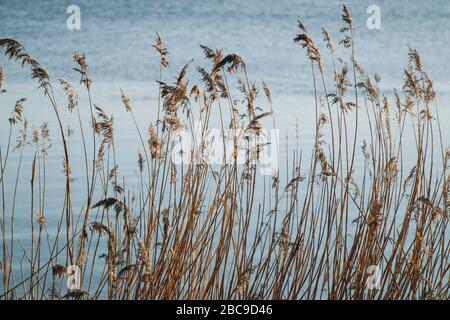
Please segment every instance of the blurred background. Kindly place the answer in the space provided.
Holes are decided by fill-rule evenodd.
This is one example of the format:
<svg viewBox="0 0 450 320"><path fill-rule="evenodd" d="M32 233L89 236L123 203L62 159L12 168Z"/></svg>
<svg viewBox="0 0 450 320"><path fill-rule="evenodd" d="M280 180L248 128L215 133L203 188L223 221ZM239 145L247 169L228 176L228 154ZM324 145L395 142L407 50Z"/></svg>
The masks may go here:
<svg viewBox="0 0 450 320"><path fill-rule="evenodd" d="M121 173L127 177L129 186L136 181L136 164L140 143L129 117L123 109L120 97L120 88L127 92L143 130L156 113L157 81L159 74L159 57L152 46L155 42L155 32L159 31L169 52L170 67L164 74L164 80L170 83L186 63L194 59L188 75L193 84L198 78L195 66L205 64L199 44L223 49L224 53L237 52L246 62L250 78L258 81L264 79L272 91L275 115L283 138L286 130L291 136L298 120L302 146L307 148L312 142L314 122L313 90L310 66L303 49L292 41L298 31L297 18L302 21L315 41L319 43L324 57L325 72L331 77L332 71L329 57L321 40L320 27L325 26L337 48L340 39L339 30L343 25L341 18L342 4L347 4L354 21L355 32L356 59L370 75L378 74L381 79L379 86L391 99L394 87L401 90L404 70L408 61L408 44L419 49L425 69L434 83L441 112L441 124L447 137L449 132L450 56L450 2L446 0L424 1L385 1L281 0L276 2L269 0L214 0L210 1L142 0L128 1L108 0L86 1L65 1L47 0L34 1L0 0L0 37L17 39L49 72L57 88L57 78L66 78L76 85L80 77L73 69L72 54L85 53L92 81L94 103L99 105L115 118L116 140ZM26 96L25 113L31 124L38 126L44 121L49 122L53 144L49 164L53 169L48 178L49 207L54 206L57 218L61 202L54 194L64 194L60 184L64 179L61 166L62 153L51 107L36 86L35 81L29 79L29 71L8 60L2 54L0 61L5 73L4 86L8 93L0 96L0 144L5 145L7 138L9 112L18 98ZM74 122L71 150L73 175L82 181L83 164L79 133L76 128L76 118L65 110L65 96L59 91L57 97L63 110L63 118L68 127ZM66 21L70 15L66 11L71 4L80 7L80 29L68 30ZM380 30L369 30L366 20L372 15L366 11L371 4L380 7ZM84 116L88 111L85 93L77 84L81 111ZM28 184L19 184L18 196L27 199ZM15 175L11 174L5 178L6 186L13 190ZM75 183L73 189L76 197L83 183ZM27 208L29 203L18 201L18 210ZM27 164L35 154L31 151L24 155ZM337 54L347 57L348 52L339 47ZM27 178L30 168L23 168L23 177ZM18 222L28 219L19 215Z"/></svg>

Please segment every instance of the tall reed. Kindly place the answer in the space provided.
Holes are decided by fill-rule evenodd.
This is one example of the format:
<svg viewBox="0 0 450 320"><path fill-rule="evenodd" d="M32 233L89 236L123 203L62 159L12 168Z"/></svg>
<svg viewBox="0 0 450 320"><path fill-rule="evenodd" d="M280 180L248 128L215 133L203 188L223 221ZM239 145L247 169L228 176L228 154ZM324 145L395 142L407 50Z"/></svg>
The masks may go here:
<svg viewBox="0 0 450 320"><path fill-rule="evenodd" d="M46 203L51 194L46 193L47 162L52 144L47 123L33 128L31 139L27 134L28 122L24 116L25 98L17 100L9 119L9 135L6 146L0 146L1 238L2 299L382 299L450 299L449 271L450 237L448 227L450 179L448 172L450 153L442 134L435 92L416 49L410 48L403 86L391 98L380 91L377 77L373 80L357 61L354 39L355 29L349 12L344 5L339 43L348 57L337 57L336 47L327 31L322 27L324 55L301 21L294 41L303 47L310 63L314 101L315 127L313 150L286 147L286 154L278 154L283 170L274 170L271 176L260 175L260 158L268 144L246 145L243 165L237 160L243 138L248 134L262 136L265 126L275 127L271 91L263 81L262 88L268 108L262 111L258 85L249 78L246 65L240 56L201 46L208 67L197 66L202 82L193 86L188 80L192 61L184 66L173 84L164 80L169 63L169 54L158 32L154 47L160 59L158 103L152 110L158 118L149 124L146 131L141 129L132 102L124 89L117 94L129 115L142 149L136 156L139 176L137 186L127 186L116 161L116 153L121 146L115 143L114 118L94 102L86 56L74 54L75 69L87 94L89 118L83 119L77 92L68 80L59 79L70 111L75 111L81 135L82 159L71 158L67 129L63 123L48 72L14 39L1 39L0 44L8 58L20 62L24 68L29 68L48 100L56 117L63 151L64 197L61 201L61 215L55 225L49 225L46 218L50 213ZM14 239L16 211L17 187L21 183L22 155L30 149L33 145L30 184L30 243L24 247ZM82 160L85 174L85 202L74 205L71 185L75 183L71 174L71 163ZM222 132L226 129L232 134L222 137L223 157L220 165L211 163L209 132L215 125L215 117ZM178 150L177 139L183 130L193 137L199 134L201 142L187 150ZM66 288L65 279L79 275L80 287ZM190 161L180 164L173 162L174 152L187 154ZM15 169L9 161L11 152L18 152L20 159ZM0 91L4 94L4 71L0 67ZM4 181L11 175L16 176L13 188ZM18 132L19 137L15 148L11 138ZM81 271L71 275L73 265ZM360 137L364 127L368 135ZM93 134L86 134L90 125Z"/></svg>

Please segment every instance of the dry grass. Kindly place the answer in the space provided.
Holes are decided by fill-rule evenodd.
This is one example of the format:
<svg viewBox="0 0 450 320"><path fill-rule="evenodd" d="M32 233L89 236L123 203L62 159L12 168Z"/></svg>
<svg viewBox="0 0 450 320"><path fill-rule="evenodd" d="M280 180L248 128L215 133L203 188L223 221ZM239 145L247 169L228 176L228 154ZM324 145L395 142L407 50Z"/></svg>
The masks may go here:
<svg viewBox="0 0 450 320"><path fill-rule="evenodd" d="M195 120L202 120L201 136L206 137L212 114L219 114L222 128L259 132L262 120L271 116L272 110L262 111L257 108L258 88L248 77L246 66L239 56L201 46L210 71L197 67L204 83L192 86L187 80L189 64L183 67L173 85L163 81L164 72L169 66L169 54L159 33L154 46L160 56L159 95L156 121L149 124L147 132L141 132L133 112L132 100L122 90L121 99L135 126L143 152L138 154L139 192L134 192L121 183L116 153L113 118L91 101L91 82L85 55L74 55L74 62L89 101L90 119L81 119L78 95L67 80L59 80L68 100L68 108L76 114L82 139L86 180L84 209L78 213L73 210L71 163L67 137L48 72L15 40L1 39L0 44L8 58L19 62L31 71L54 111L64 152L65 196L57 226L47 226L45 199L53 196L46 192L46 161L49 156L49 130L45 123L27 136L28 124L24 117L24 99L18 100L9 119L10 132L7 146L0 149L1 187L1 247L2 299L81 299L85 298L136 299L449 299L449 235L448 226L450 179L447 171L450 155L442 138L433 84L424 70L417 50L411 48L403 86L391 99L383 95L358 63L354 51L352 18L344 6L340 45L344 47L349 58L339 58L327 31L322 29L326 58L301 22L295 40L305 49L310 62L315 99L315 142L309 160L304 160L306 151L292 150L283 157L287 178L275 174L270 178L258 175L259 166L249 159L261 150L246 150L246 164L238 165L236 157L218 167L202 162L177 166L170 160L174 146L170 138L182 127L193 133ZM31 165L30 250L19 246L13 237L17 184L30 182L19 179L23 165ZM77 265L81 270L82 290L66 290L64 279L68 265ZM379 288L373 291L368 285L373 264L381 267ZM22 163L23 151L35 146L35 157L31 164ZM17 169L12 169L8 159L11 152L19 152L20 158ZM361 124L368 127L369 134L360 146L358 137ZM17 176L14 189L5 185L5 175ZM264 83L263 89L270 107L272 102L270 91ZM415 152L405 149L405 143L414 139ZM326 70L322 62L329 58L334 69ZM12 210L6 209L6 201L13 201ZM230 87L239 86L239 97ZM16 146L10 140L19 134ZM233 148L238 149L238 140L233 140ZM16 255L23 256L16 266ZM0 86L4 73L0 67Z"/></svg>

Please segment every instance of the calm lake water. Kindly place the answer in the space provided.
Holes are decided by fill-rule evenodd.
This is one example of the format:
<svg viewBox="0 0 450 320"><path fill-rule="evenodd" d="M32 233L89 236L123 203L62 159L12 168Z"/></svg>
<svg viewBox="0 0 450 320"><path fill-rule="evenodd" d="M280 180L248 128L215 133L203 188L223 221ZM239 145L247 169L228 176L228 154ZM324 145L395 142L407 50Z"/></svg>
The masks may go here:
<svg viewBox="0 0 450 320"><path fill-rule="evenodd" d="M311 84L311 69L303 50L291 40L297 32L297 18L304 22L312 36L319 42L321 25L326 27L336 45L340 38L342 3L348 3L356 29L355 43L357 59L370 74L378 73L381 77L380 88L390 97L394 88L402 89L403 70L407 64L407 44L419 49L425 67L435 85L445 142L449 143L450 107L450 45L450 4L449 0L423 1L335 1L330 0L300 1L241 0L185 1L166 0L162 1L121 1L115 0L79 1L32 1L0 0L0 38L15 38L49 71L53 80L63 77L76 84L79 79L73 69L72 54L80 52L86 55L93 84L93 101L114 116L121 174L132 182L136 181L137 155L140 145L129 115L123 110L120 99L120 87L126 91L135 109L139 124L145 128L149 120L155 117L155 104L158 90L155 82L159 74L159 59L153 47L156 30L161 33L169 52L170 68L164 76L169 83L187 62L194 59L189 75L194 80L198 79L194 66L204 63L199 43L214 48L223 48L225 53L236 52L246 61L250 78L257 80L264 79L272 90L276 120L283 138L286 131L293 135L296 117L299 121L302 146L309 151L312 142L314 122L313 88ZM29 72L1 55L0 63L5 72L4 88L9 92L0 96L0 143L3 149L7 140L9 113L16 100L26 96L25 113L31 124L38 126L44 121L49 122L53 143L48 161L47 204L49 219L59 217L63 192L61 184L64 178L61 169L62 150L55 125L55 117L48 102L36 88L36 82L28 79ZM18 185L17 222L18 239L26 237L29 226L29 183L23 183ZM83 156L74 116L63 110L64 123L73 125L75 132L71 140L71 153L74 175L81 176L83 171ZM66 8L73 3L81 8L81 30L69 30L66 26ZM380 6L381 30L369 30L365 24L369 15L366 11L371 3ZM12 194L15 179L14 168L19 155L12 154L10 172L5 179L7 193ZM29 180L30 162L35 150L31 147L26 150L22 175L23 181ZM86 98L81 87L75 86L79 92L82 114L87 116ZM81 179L73 187L76 198L84 186ZM65 97L60 93L56 93L61 106L65 106ZM324 67L331 70L328 60Z"/></svg>
<svg viewBox="0 0 450 320"><path fill-rule="evenodd" d="M312 143L314 123L313 91L310 67L303 50L291 40L297 31L297 19L303 21L312 36L319 42L321 25L327 28L336 45L340 38L342 1L272 1L121 1L24 1L2 0L0 4L0 37L16 38L50 72L52 79L65 78L76 84L79 78L73 70L72 54L85 52L93 85L93 100L115 118L117 144L120 149L118 155L122 174L133 180L136 176L136 159L140 144L130 118L121 105L120 88L124 89L130 98L143 130L150 119L154 118L157 89L155 82L159 73L159 59L153 47L156 31L161 32L169 52L170 67L164 78L170 83L187 61L194 59L188 75L195 81L199 79L193 67L204 64L200 43L213 48L223 48L225 53L236 52L247 62L250 79L265 79L272 91L276 119L283 138L285 129L292 138L296 119L299 123L301 144L307 150ZM450 2L445 1L377 1L380 11L381 30L369 30L365 24L369 14L365 11L374 1L358 1L348 2L356 30L356 57L370 74L378 73L381 77L380 88L389 96L394 88L401 89L404 69L408 61L407 44L420 49L424 66L433 80L437 92L444 137L448 136L450 81L449 46L447 42L450 37ZM48 194L60 194L62 148L59 144L54 115L47 101L37 89L35 81L28 79L28 70L21 69L16 63L10 62L2 54L0 62L5 72L4 88L9 92L0 96L0 115L3 123L0 127L0 142L4 149L8 133L7 119L14 102L21 97L26 97L25 112L31 124L38 126L44 121L49 122L54 144L48 160L49 165L59 169L48 174ZM80 138L74 116L63 110L63 120L75 130L71 142L72 171L81 175L83 170L82 151L79 145ZM77 4L81 11L81 30L69 30L66 25L67 16L66 9L70 4ZM88 116L86 97L81 87L76 86L80 97L81 113ZM18 197L27 196L29 187L26 182L18 186ZM54 196L48 199L48 206L60 204L60 197ZM16 175L10 174L4 179L12 189ZM18 202L17 210L28 210L28 201ZM25 154L25 163L35 155L31 147ZM61 106L65 106L65 97L60 93L56 93ZM331 70L329 59L325 58L325 69ZM22 169L25 178L30 169L28 165ZM18 154L12 154L11 160L17 159ZM19 231L22 217L18 216ZM338 54L346 55L341 49Z"/></svg>

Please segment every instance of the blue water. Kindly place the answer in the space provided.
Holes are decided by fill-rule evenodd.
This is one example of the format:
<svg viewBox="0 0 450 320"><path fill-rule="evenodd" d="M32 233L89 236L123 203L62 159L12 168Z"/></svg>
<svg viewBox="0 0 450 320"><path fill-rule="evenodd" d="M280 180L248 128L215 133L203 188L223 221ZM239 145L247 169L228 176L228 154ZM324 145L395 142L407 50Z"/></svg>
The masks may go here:
<svg viewBox="0 0 450 320"><path fill-rule="evenodd" d="M120 88L124 89L130 97L140 125L144 130L149 120L155 118L157 89L155 82L159 75L159 58L153 47L156 31L160 32L169 51L170 68L163 74L166 81L171 82L184 65L194 58L189 74L193 82L198 79L194 66L205 64L199 44L205 44L212 48L222 48L225 53L236 52L246 61L250 78L259 81L264 78L272 90L277 126L293 135L296 118L299 122L302 146L309 151L312 143L314 120L313 91L310 66L303 50L291 40L297 32L297 18L303 22L314 39L319 43L324 56L325 71L331 72L331 65L324 46L321 42L320 26L327 28L336 46L340 38L342 3L348 3L355 27L356 60L371 74L378 73L381 77L380 87L389 96L394 88L402 89L403 70L407 64L407 44L419 49L426 70L434 83L441 112L441 125L444 130L444 140L448 143L450 119L450 65L448 61L450 54L450 1L425 1L333 1L329 0L301 1L240 0L214 1L108 1L32 1L0 0L0 38L13 38L19 41L49 72L57 87L56 79L63 77L76 84L80 77L73 71L72 55L79 52L86 55L93 84L93 101L115 117L116 141L121 172L132 185L137 179L137 156L140 146L129 115L123 110L120 99ZM47 192L48 220L55 222L60 213L61 201L65 191L60 189L64 178L61 171L62 149L58 137L54 115L47 101L37 89L35 81L28 79L28 71L9 61L2 54L0 61L5 73L3 88L9 92L0 96L0 143L3 149L7 138L9 113L16 99L26 96L25 113L31 124L38 126L44 121L49 122L54 147L50 150ZM83 193L83 157L75 116L63 110L63 121L76 131L70 142L73 175L79 179L73 183L74 198ZM22 183L18 188L17 220L18 238L25 237L29 226L29 183ZM73 3L81 8L81 30L69 30L66 26L66 8ZM366 27L367 7L372 4L380 5L381 13L381 30L370 30ZM34 148L26 148L22 176L24 180L29 179L30 161L34 155ZM87 101L81 87L76 85L80 98L80 108L83 116L88 116ZM14 186L15 166L11 164L11 173L4 179L10 196ZM65 104L65 96L58 92L57 97L61 105ZM18 155L13 153L10 162L18 161ZM340 48L336 54L346 55ZM10 208L10 201L5 205Z"/></svg>
<svg viewBox="0 0 450 320"><path fill-rule="evenodd" d="M348 3L356 29L357 60L369 70L381 74L385 86L389 88L398 85L406 59L407 44L418 48L423 56L425 66L440 91L449 89L449 76L450 68L447 59L450 55L450 47L446 43L450 37L450 3L446 1L334 1L330 0L308 1L244 1L141 1L25 1L1 0L0 5L0 36L16 38L57 78L62 76L69 77L71 70L71 55L76 52L86 53L93 81L124 83L138 81L154 81L158 68L158 59L152 47L155 31L160 31L170 52L169 59L175 71L192 58L199 62L201 55L199 44L205 44L213 48L222 48L227 52L237 52L245 59L251 74L255 79L265 78L277 96L289 94L310 93L312 89L304 84L310 79L309 69L301 51L291 40L297 31L296 21L301 18L314 39L320 39L320 27L325 26L337 44L338 31L342 24L340 15L342 3ZM81 10L81 30L66 29L66 7L71 4L78 4ZM370 30L366 28L367 8L371 4L379 5L381 12L381 30ZM9 73L10 81L19 81L23 75Z"/></svg>

